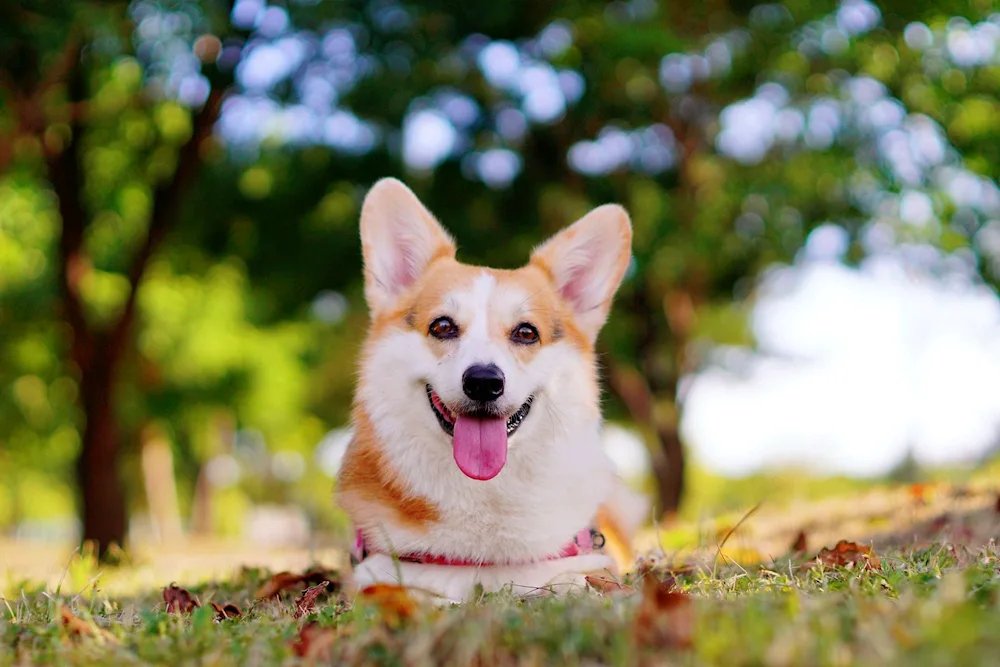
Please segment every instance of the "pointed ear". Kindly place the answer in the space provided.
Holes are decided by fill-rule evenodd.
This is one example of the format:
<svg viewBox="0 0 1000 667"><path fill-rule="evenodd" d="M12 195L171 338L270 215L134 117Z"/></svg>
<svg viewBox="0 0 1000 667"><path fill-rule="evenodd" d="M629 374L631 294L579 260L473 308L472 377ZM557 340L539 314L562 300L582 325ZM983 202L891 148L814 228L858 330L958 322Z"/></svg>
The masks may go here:
<svg viewBox="0 0 1000 667"><path fill-rule="evenodd" d="M630 260L632 231L628 215L623 207L615 205L605 205L597 208L547 241L532 253L531 263L544 269L551 275L558 292L570 305L584 334L593 342L604 323L610 309L613 296L620 284Z"/></svg>
<svg viewBox="0 0 1000 667"><path fill-rule="evenodd" d="M388 307L421 276L433 260L444 256L455 257L455 246L453 240L411 190L397 179L385 178L377 182L366 195L360 217L360 231L364 263L365 297L371 311L375 313Z"/></svg>

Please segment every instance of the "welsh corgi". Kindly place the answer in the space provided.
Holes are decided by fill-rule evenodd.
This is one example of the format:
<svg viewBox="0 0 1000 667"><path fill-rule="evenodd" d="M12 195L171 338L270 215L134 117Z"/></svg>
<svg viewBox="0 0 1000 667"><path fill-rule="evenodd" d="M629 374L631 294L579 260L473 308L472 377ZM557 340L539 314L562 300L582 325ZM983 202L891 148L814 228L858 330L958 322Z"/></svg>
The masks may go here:
<svg viewBox="0 0 1000 667"><path fill-rule="evenodd" d="M612 204L598 207L536 249L525 266L511 271L460 264L453 239L403 182L385 178L369 189L360 216L365 295L372 322L362 350L352 419L354 432L339 473L335 496L357 530L353 587L392 583L428 592L446 601L466 601L478 591L510 590L523 596L583 585L587 574L614 575L630 557L629 540L644 518L646 501L623 486L601 444L600 392L594 346L631 257L631 223L624 208Z"/></svg>

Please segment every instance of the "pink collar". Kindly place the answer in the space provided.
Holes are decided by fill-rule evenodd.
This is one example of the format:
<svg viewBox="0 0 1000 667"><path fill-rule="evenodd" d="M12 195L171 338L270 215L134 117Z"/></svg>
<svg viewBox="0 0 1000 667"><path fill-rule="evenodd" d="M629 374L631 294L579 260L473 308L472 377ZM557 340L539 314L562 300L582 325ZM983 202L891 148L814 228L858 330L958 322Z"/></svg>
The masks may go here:
<svg viewBox="0 0 1000 667"><path fill-rule="evenodd" d="M604 536L595 529L585 528L577 533L573 540L566 544L557 554L551 555L539 560L554 560L589 553L604 546L605 540ZM444 555L424 553L410 553L398 556L400 561L425 564L473 567L478 566L493 566L497 564L489 561L475 561L467 559L452 558ZM356 565L365 559L369 554L382 552L371 547L367 542L361 530L356 530L356 543L352 551L352 561Z"/></svg>

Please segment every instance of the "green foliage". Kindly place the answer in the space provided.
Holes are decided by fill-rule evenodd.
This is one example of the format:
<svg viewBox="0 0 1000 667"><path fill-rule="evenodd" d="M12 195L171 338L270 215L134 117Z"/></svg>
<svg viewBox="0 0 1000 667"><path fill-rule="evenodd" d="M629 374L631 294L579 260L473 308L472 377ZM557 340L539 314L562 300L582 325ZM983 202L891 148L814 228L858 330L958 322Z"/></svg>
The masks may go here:
<svg viewBox="0 0 1000 667"><path fill-rule="evenodd" d="M295 452L308 459L324 433L348 420L354 356L365 325L356 224L360 199L369 184L383 175L402 175L459 239L462 259L506 267L522 263L532 246L597 203L616 199L630 208L635 226L635 261L603 340L607 363L638 368L658 403L670 403L680 377L701 367L711 346L751 344L746 317L756 275L775 262L792 262L815 227L828 222L843 228L851 241L846 261L862 258L872 224L885 225L899 243L935 245L946 260L971 261L986 281L998 280L995 211L961 200L930 171L908 179L879 148L881 139L850 92L854 84L885 86L881 99L907 123L927 123L941 136L942 165L995 182L1000 173L1000 124L995 93L1000 71L995 62L957 63L942 52L946 31L988 19L990 3L886 3L877 23L856 34L836 33L838 3L802 1L781 5L578 2L480 4L458 8L438 3L288 3L288 23L309 45L308 56L289 76L257 94L278 110L303 102L299 83L322 58L321 40L330 28L349 28L356 77L336 91L334 106L369 124L379 140L364 150L278 133L243 144L219 132L197 148L201 168L178 198L179 209L138 290L138 316L112 400L125 439L125 477L137 480L141 432L152 423L168 430L185 495L206 463L231 447L212 425L224 417L239 431L259 433L271 451ZM80 445L79 370L71 363L61 284L60 220L46 157L62 150L80 124L82 197L87 218L80 295L86 320L97 332L109 331L129 301L129 269L147 237L160 194L178 171L182 148L196 130L195 117L171 76L184 66L233 99L248 93L219 60L201 56L195 39L214 35L247 45L243 59L289 35L230 25L228 6L210 1L107 3L31 2L0 13L0 56L6 72L0 119L0 374L0 525L64 512L71 494L37 489L66 489ZM780 85L787 122L820 127L811 115L820 106L840 108L839 128L826 140L804 132L770 144L753 160L722 149L727 111ZM493 81L476 62L476 41L509 40L524 58L578 83L581 95L551 120L530 117L522 90ZM406 165L399 147L407 118L419 108L438 108L444 94L460 97L477 112L454 153L428 170ZM294 498L331 525L328 478L309 464L300 482L242 481L232 503ZM23 114L17 93L41 87L75 42L83 45L84 100L73 106L67 71L57 75L41 97L41 124ZM468 165L488 150L509 151L522 165L509 185L489 184ZM588 146L605 157L611 150L599 141L618 132L634 153L612 169L582 169L570 156ZM933 204L935 223L919 226L901 219L898 196L907 191L925 193ZM696 60L711 72L680 85L664 75L668 54ZM652 169L637 151L669 135L670 163ZM538 36L553 26L567 31L569 42L542 53ZM637 417L617 393L608 408L613 416ZM521 134L502 130L502 114L525 125ZM137 484L132 505L144 504Z"/></svg>

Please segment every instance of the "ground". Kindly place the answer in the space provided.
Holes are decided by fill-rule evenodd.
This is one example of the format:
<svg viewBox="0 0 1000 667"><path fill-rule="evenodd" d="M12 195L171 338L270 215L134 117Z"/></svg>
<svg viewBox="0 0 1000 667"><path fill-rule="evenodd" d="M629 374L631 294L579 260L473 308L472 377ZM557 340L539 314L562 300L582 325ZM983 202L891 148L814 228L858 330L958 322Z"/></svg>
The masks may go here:
<svg viewBox="0 0 1000 667"><path fill-rule="evenodd" d="M464 606L444 608L423 602L418 592L384 588L350 600L334 592L341 555L333 551L234 552L228 545L198 543L140 551L126 567L109 570L78 554L66 562L62 553L0 542L0 665L29 664L260 664L511 665L692 664L721 665L997 665L1000 647L1000 484L986 476L965 484L909 485L875 489L863 494L774 507L764 504L732 515L650 531L639 542L647 555L623 581L594 580L590 588L524 602L505 594L487 596ZM326 568L298 577L272 578L273 569L302 573L317 562ZM200 605L188 604L183 591L164 588L177 581ZM311 600L296 599L312 583Z"/></svg>

